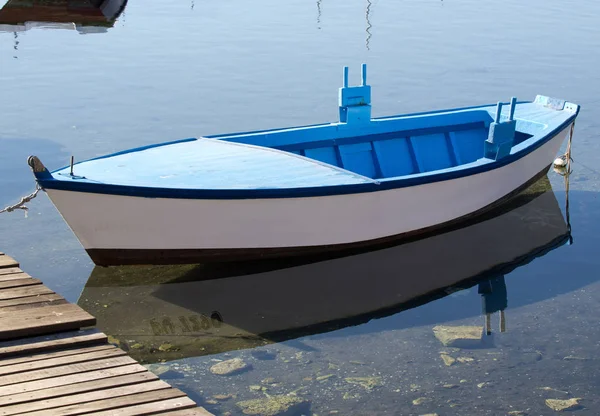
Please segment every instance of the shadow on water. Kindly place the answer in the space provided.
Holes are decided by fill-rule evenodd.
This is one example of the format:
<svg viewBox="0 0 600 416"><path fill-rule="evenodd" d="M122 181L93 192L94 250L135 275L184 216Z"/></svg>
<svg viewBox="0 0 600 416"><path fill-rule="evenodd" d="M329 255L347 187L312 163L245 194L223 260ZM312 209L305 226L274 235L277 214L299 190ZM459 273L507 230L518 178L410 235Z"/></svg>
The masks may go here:
<svg viewBox="0 0 600 416"><path fill-rule="evenodd" d="M116 20L125 9L128 0L58 0L50 2L41 0L8 0L0 10L0 32L15 32L15 42L19 43L16 34L33 28L58 29L76 30L79 34L98 33L103 33L114 26Z"/></svg>
<svg viewBox="0 0 600 416"><path fill-rule="evenodd" d="M533 303L580 288L596 280L593 276L565 279L559 274L544 281L546 290L539 290L539 282L534 279L506 280L505 276L514 270L570 242L570 231L547 177L543 178L492 214L450 231L384 249L335 258L294 260L293 264L272 261L190 266L135 266L94 269L82 293L78 303L98 318L98 326L117 341L136 358L148 362L198 356L254 347L320 333L336 336L332 331L351 327L361 333L436 323L497 312L503 317L510 297L510 307ZM435 314L430 312L404 319L404 311L425 305L445 303ZM471 299L476 298L476 309L457 292ZM165 342L173 348L159 349Z"/></svg>
<svg viewBox="0 0 600 416"><path fill-rule="evenodd" d="M44 160L48 160L49 167L57 167L67 164L69 156L63 147L56 143L49 140L41 139L12 139L0 137L0 147L2 150L0 153L0 177L2 177L2 187L0 191L0 205L3 207L13 203L18 202L19 198L31 192L35 187L35 181L27 162L28 156L33 153L32 149L35 149L35 154L39 153Z"/></svg>

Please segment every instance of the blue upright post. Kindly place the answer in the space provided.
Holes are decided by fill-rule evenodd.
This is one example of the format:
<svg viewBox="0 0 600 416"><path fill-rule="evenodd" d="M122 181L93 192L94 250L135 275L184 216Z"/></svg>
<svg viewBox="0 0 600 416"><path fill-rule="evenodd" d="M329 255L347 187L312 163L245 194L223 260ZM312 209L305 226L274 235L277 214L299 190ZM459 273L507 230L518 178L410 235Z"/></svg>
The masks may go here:
<svg viewBox="0 0 600 416"><path fill-rule="evenodd" d="M512 97L510 103L510 112L509 119L511 122L514 118L514 115L516 107L517 98L516 97Z"/></svg>
<svg viewBox="0 0 600 416"><path fill-rule="evenodd" d="M497 104L497 108L495 118L495 123L500 123L501 113L503 104L501 103L503 102L498 102Z"/></svg>
<svg viewBox="0 0 600 416"><path fill-rule="evenodd" d="M488 138L485 142L484 149L484 157L491 159L498 160L506 156L510 153L514 140L516 129L516 120L514 120L514 115L516 108L516 97L511 97L508 121L501 122L501 114L503 103L498 102L495 117L495 121L490 124Z"/></svg>
<svg viewBox="0 0 600 416"><path fill-rule="evenodd" d="M349 124L362 123L368 123L371 119L371 88L367 83L367 68L366 64L362 64L361 73L361 85L357 86L349 87L348 74L348 67L344 67L343 78L343 87L339 89L339 106L340 122Z"/></svg>
<svg viewBox="0 0 600 416"><path fill-rule="evenodd" d="M361 86L366 86L367 78L367 65L363 63L361 69L361 80L362 78Z"/></svg>
<svg viewBox="0 0 600 416"><path fill-rule="evenodd" d="M348 88L349 82L349 68L346 66L345 65L343 72L343 86L344 88Z"/></svg>

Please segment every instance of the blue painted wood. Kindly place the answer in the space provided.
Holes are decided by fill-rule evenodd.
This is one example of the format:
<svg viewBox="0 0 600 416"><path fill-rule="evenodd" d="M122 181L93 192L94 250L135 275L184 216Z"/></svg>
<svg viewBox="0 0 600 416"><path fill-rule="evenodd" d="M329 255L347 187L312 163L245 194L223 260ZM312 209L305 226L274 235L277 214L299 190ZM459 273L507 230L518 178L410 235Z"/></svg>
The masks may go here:
<svg viewBox="0 0 600 416"><path fill-rule="evenodd" d="M357 126L352 124L340 123L274 130L269 132L255 132L224 135L214 135L205 137L268 147L279 147L330 140L352 140L366 135L371 136L382 134L396 134L400 131L409 132L415 132L419 135L424 134L429 130L446 131L465 125L479 123L482 127L494 120L489 111L474 110L455 113L447 113L443 112L430 117L404 117L398 116L390 118L372 120L368 126ZM357 127L366 130L359 133ZM373 141L373 139L364 140L361 141Z"/></svg>
<svg viewBox="0 0 600 416"><path fill-rule="evenodd" d="M155 187L132 186L91 181L87 179L79 180L69 180L68 175L59 176L62 171L68 172L68 167L51 173L55 176L48 180L43 173L35 173L36 179L42 188L92 193L154 198L199 199L237 199L313 197L383 191L402 188L455 179L497 169L507 165L527 155L555 137L559 132L573 122L578 113L576 112L568 119L544 135L542 140L538 140L529 146L523 148L502 159L493 162L488 159L480 159L474 163L428 175L408 175L360 184L352 185L344 185L286 188L228 189L206 189L198 188L194 189Z"/></svg>
<svg viewBox="0 0 600 416"><path fill-rule="evenodd" d="M446 143L445 134L440 133L436 134L414 137L411 138L411 140L417 161L421 172L428 172L441 169L445 169L453 166L449 150Z"/></svg>
<svg viewBox="0 0 600 416"><path fill-rule="evenodd" d="M415 150L413 139L412 137L408 137L407 140L408 145L409 149L409 153L418 174L423 172L423 168L417 156L417 154Z"/></svg>
<svg viewBox="0 0 600 416"><path fill-rule="evenodd" d="M455 150L458 164L464 164L473 162L482 157L484 153L484 142L487 137L487 131L484 129L473 129L469 130L455 131L449 133L453 146Z"/></svg>
<svg viewBox="0 0 600 416"><path fill-rule="evenodd" d="M386 117L372 119L370 114L371 90L367 83L366 65L363 65L361 86L348 87L348 70L344 69L344 83L339 92L340 115L344 120L334 123L213 136L208 139L190 139L138 148L75 164L75 177L68 174L68 167L52 172L37 172L36 177L42 187L75 191L151 197L184 198L257 198L314 196L386 190L457 178L499 168L533 152L577 117L580 106L566 102L561 106L554 100L538 96L534 102L518 102L513 97L508 115L501 114L502 103L495 109L490 105Z"/></svg>
<svg viewBox="0 0 600 416"><path fill-rule="evenodd" d="M407 138L399 138L382 141L373 142L374 150L379 163L382 176L387 178L408 175L418 172Z"/></svg>
<svg viewBox="0 0 600 416"><path fill-rule="evenodd" d="M447 131L444 135L446 143L446 145L448 149L451 166L456 166L459 164L458 161L458 157L456 149L455 149L452 141L448 132Z"/></svg>
<svg viewBox="0 0 600 416"><path fill-rule="evenodd" d="M348 75L348 67L344 67L343 78L343 85L339 90L339 106L340 122L351 124L365 124L371 122L371 87L366 84L367 74L367 65L363 64L361 74L362 82L360 86L349 87Z"/></svg>
<svg viewBox="0 0 600 416"><path fill-rule="evenodd" d="M338 145L352 144L370 142L375 142L395 139L399 137L410 137L443 133L451 131L459 131L477 129L483 129L485 125L482 121L462 124L407 130L400 130L386 133L372 134L364 134L364 135L322 140L316 140L312 142L302 142L291 144L269 146L276 149L288 151L294 151L300 149L305 149L327 147ZM253 139L250 144L255 144ZM485 136L481 141L485 140Z"/></svg>
<svg viewBox="0 0 600 416"><path fill-rule="evenodd" d="M497 160L505 157L509 155L514 141L516 129L516 122L514 119L514 111L515 113L517 98L513 97L510 103L509 117L507 121L501 123L501 114L503 103L498 102L496 112L495 121L490 125L488 138L485 143L484 153L486 158Z"/></svg>
<svg viewBox="0 0 600 416"><path fill-rule="evenodd" d="M377 171L373 161L372 147L370 142L366 143L359 143L339 146L339 150L344 168L370 178L375 178L377 175Z"/></svg>
<svg viewBox="0 0 600 416"><path fill-rule="evenodd" d="M325 147L310 149L306 149L304 153L306 157L324 162L330 164L334 166L342 166L338 162L338 157L335 150L333 146L329 147Z"/></svg>

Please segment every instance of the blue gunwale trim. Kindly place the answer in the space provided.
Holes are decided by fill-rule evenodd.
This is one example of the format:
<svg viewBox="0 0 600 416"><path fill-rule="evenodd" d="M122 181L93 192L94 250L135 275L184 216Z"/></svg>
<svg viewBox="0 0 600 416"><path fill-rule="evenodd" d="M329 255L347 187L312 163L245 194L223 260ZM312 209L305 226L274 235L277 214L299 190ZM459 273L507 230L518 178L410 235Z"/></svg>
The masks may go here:
<svg viewBox="0 0 600 416"><path fill-rule="evenodd" d="M249 189L184 189L131 186L81 182L69 182L53 178L49 179L44 175L36 175L36 179L41 188L78 192L149 198L198 199L255 199L278 198L298 198L353 194L358 193L384 191L456 179L498 169L524 157L553 139L561 131L576 119L582 107L576 106L577 110L561 124L530 145L510 154L499 160L458 169L411 178L400 177L373 183L297 188ZM189 142L197 140L195 137L168 142L158 143L114 153L83 161L79 163L106 158L172 144ZM429 114L437 114L470 109L481 109L490 105L476 106L399 115L379 118L379 120ZM212 136L203 136L207 138L231 137L241 133ZM286 130L291 128L264 130L264 132ZM330 125L335 123L328 124L316 124L312 126ZM533 101L519 101L519 103L530 103ZM54 170L53 173L66 168Z"/></svg>
<svg viewBox="0 0 600 416"><path fill-rule="evenodd" d="M68 182L63 180L36 178L41 188L89 193L106 194L136 197L190 199L250 199L283 198L316 197L359 193L383 191L455 179L494 170L509 164L527 155L551 140L561 131L575 120L579 112L580 106L576 112L561 124L531 145L507 156L498 161L480 164L459 169L410 178L401 177L375 183L298 188L262 189L189 189L142 187L80 182ZM141 150L137 148L118 153L123 154ZM197 139L185 139L171 143L180 143ZM163 143L144 147L149 148L166 145ZM111 154L97 159L115 156Z"/></svg>
<svg viewBox="0 0 600 416"><path fill-rule="evenodd" d="M487 112L486 108L496 108L497 103L489 104L469 106L446 109L439 109L413 113L399 114L386 116L374 117L371 120L375 122L379 121L396 119L435 114L442 115L447 113L460 112L471 110L480 109ZM202 137L215 139L232 138L244 135L269 133L272 132L279 132L291 130L304 129L315 127L334 126L346 123L334 122L326 122L320 123L288 127L276 128L261 130L255 130L242 132L226 133L204 136ZM517 101L517 104L535 103L531 100L524 100L522 101Z"/></svg>

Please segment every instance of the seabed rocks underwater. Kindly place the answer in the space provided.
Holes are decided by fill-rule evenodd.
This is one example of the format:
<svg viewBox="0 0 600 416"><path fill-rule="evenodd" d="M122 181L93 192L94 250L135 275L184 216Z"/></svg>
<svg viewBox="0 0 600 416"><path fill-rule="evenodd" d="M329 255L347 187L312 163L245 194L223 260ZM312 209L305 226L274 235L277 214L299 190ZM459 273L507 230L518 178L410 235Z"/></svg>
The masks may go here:
<svg viewBox="0 0 600 416"><path fill-rule="evenodd" d="M262 414L267 415L331 415L335 414L404 415L549 415L565 410L574 411L579 415L595 415L600 403L595 387L596 373L589 363L596 362L597 343L585 341L600 339L600 329L588 326L585 333L576 329L594 316L572 308L574 298L591 300L599 294L584 289L540 303L523 307L511 312L511 325L506 333L480 336L485 341L469 348L446 347L436 336L433 325L369 332L368 326L363 327L364 333L348 328L337 333L313 336L250 350L235 351L212 356L191 358L161 365L177 366L184 376L170 381L188 393L210 411L218 415ZM226 360L239 359L252 367L245 372L226 376L212 374L209 369L220 359ZM443 324L449 327L472 326L481 318L477 317ZM569 305L572 310L559 321L555 315ZM269 360L259 359L262 350L269 351ZM454 361L449 367L441 356L453 357Z"/></svg>

